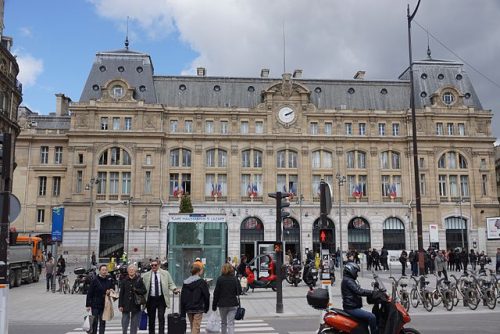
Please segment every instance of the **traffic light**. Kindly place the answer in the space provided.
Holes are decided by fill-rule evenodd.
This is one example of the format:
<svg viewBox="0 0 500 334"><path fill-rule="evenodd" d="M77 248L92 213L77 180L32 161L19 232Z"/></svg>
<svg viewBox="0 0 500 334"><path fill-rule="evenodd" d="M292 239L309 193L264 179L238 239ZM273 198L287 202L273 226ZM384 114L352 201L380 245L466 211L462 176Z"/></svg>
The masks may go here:
<svg viewBox="0 0 500 334"><path fill-rule="evenodd" d="M329 245L334 243L333 233L333 229L320 229L319 234L320 243L322 244Z"/></svg>
<svg viewBox="0 0 500 334"><path fill-rule="evenodd" d="M285 198L289 197L289 193L275 192L277 193L269 193L268 196L276 199L276 224L277 236L276 240L281 242L281 226L283 219L291 215L289 212L282 210L285 208L290 206L290 203Z"/></svg>

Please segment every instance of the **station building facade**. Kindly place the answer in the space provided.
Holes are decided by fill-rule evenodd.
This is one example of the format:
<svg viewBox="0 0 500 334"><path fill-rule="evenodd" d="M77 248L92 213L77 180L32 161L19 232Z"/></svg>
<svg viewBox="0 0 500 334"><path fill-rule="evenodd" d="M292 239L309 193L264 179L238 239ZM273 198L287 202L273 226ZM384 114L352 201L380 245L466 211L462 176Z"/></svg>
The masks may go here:
<svg viewBox="0 0 500 334"><path fill-rule="evenodd" d="M411 136L410 87L408 69L395 80L365 80L361 71L351 80L305 79L300 70L273 78L265 68L259 76L245 78L208 76L206 69L199 67L195 76L167 76L155 74L150 55L124 49L97 54L79 100L74 102L62 94L57 94L55 115L41 116L23 108L19 120L22 127L16 151L15 192L22 201L22 215L13 223L22 231L37 234L51 234L51 208L62 205L66 209L62 247L70 258L86 255L89 235L92 248L102 259L117 251L129 250L131 257L166 257L170 215L178 213L180 198L189 193L195 213L224 215L227 226L227 256L254 255L254 241L275 239L275 201L266 194L277 191L290 193L290 217L283 222L283 238L291 252L303 254L306 249L317 249L319 245L319 184L322 179L329 183L332 190L333 208L326 227L334 230L335 240L332 250L340 246L341 229L344 249L386 248L396 250L417 248ZM492 251L498 246L486 241L485 218L498 214L495 174L495 159L491 126L492 112L483 108L462 63L429 59L414 62L420 179L425 247L429 246L429 225L437 225L439 249L464 247Z"/></svg>

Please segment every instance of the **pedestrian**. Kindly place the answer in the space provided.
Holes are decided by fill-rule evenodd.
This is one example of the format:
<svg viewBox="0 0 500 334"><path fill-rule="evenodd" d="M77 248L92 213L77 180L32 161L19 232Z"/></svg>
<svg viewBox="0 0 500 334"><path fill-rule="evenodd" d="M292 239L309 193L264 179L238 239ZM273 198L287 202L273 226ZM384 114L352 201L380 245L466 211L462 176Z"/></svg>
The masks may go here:
<svg viewBox="0 0 500 334"><path fill-rule="evenodd" d="M339 268L341 259L341 252L339 247L338 247L335 253L335 265L338 269Z"/></svg>
<svg viewBox="0 0 500 334"><path fill-rule="evenodd" d="M360 260L359 253L355 248L354 253L354 257L355 263L359 265L361 261Z"/></svg>
<svg viewBox="0 0 500 334"><path fill-rule="evenodd" d="M448 263L448 271L450 271L454 269L454 252L450 249L449 248L447 253Z"/></svg>
<svg viewBox="0 0 500 334"><path fill-rule="evenodd" d="M461 271L461 258L459 248L455 249L454 256L455 267L455 271Z"/></svg>
<svg viewBox="0 0 500 334"><path fill-rule="evenodd" d="M406 251L404 249L401 253L399 260L400 260L402 267L402 276L406 276L405 272L407 264L408 255Z"/></svg>
<svg viewBox="0 0 500 334"><path fill-rule="evenodd" d="M94 321L92 325L92 333L97 334L97 328L99 325L99 334L104 334L105 332L106 321L102 320L102 317L105 304L105 299L106 295L109 295L110 291L114 289L113 282L111 278L108 274L107 266L104 264L99 265L99 273L90 283L90 284L86 299L86 303L87 311L91 311L91 312L94 317Z"/></svg>
<svg viewBox="0 0 500 334"><path fill-rule="evenodd" d="M484 268L485 264L486 266L487 258L484 252L484 251L481 251L480 255L479 253L478 261L480 268L479 272L485 272Z"/></svg>
<svg viewBox="0 0 500 334"><path fill-rule="evenodd" d="M496 259L496 273L499 274L500 274L500 248L497 248Z"/></svg>
<svg viewBox="0 0 500 334"><path fill-rule="evenodd" d="M118 302L119 311L122 312L122 333L127 334L130 322L130 334L137 334L141 313L141 305L137 304L135 294L140 295L145 295L147 291L143 281L136 273L138 268L133 264L127 266L127 277L121 282L121 286L119 294L119 304Z"/></svg>
<svg viewBox="0 0 500 334"><path fill-rule="evenodd" d="M365 251L365 253L367 260L367 270L370 271L372 266L373 260L372 253L371 249L369 249Z"/></svg>
<svg viewBox="0 0 500 334"><path fill-rule="evenodd" d="M91 262L92 266L96 266L97 264L96 258L95 251L92 251L91 260Z"/></svg>
<svg viewBox="0 0 500 334"><path fill-rule="evenodd" d="M64 259L62 255L61 254L57 262L56 271L56 276L58 281L59 287L57 291L60 292L62 291L62 275L64 275L66 267L65 259Z"/></svg>
<svg viewBox="0 0 500 334"><path fill-rule="evenodd" d="M466 271L468 266L469 258L467 251L464 248L461 253L460 257L462 264L464 272Z"/></svg>
<svg viewBox="0 0 500 334"><path fill-rule="evenodd" d="M435 258L435 267L439 277L441 277L441 275L442 273L446 281L448 281L448 278L446 268L446 257L444 249L443 251L438 252Z"/></svg>
<svg viewBox="0 0 500 334"><path fill-rule="evenodd" d="M209 309L210 295L207 282L200 277L203 273L203 268L200 263L194 262L191 267L191 276L184 280L181 297L181 316L185 317L186 313L190 323L191 333L194 334L200 334L200 330L203 313L207 313Z"/></svg>
<svg viewBox="0 0 500 334"><path fill-rule="evenodd" d="M218 277L214 291L212 309L214 312L219 309L221 320L221 334L234 334L234 325L236 310L239 304L238 296L241 294L241 286L235 277L233 268L224 264L221 271L221 276Z"/></svg>
<svg viewBox="0 0 500 334"><path fill-rule="evenodd" d="M470 251L469 258L472 270L475 271L476 269L477 260L477 256L474 250L472 248Z"/></svg>
<svg viewBox="0 0 500 334"><path fill-rule="evenodd" d="M247 264L247 259L246 255L242 255L240 259L240 262L237 268L237 274L240 278L241 277L245 276L245 271Z"/></svg>
<svg viewBox="0 0 500 334"><path fill-rule="evenodd" d="M148 326L150 334L155 334L155 330L156 314L158 314L158 334L165 334L165 314L166 308L170 308L171 290L174 294L178 294L179 291L176 287L168 271L160 268L160 261L156 259L150 261L151 270L144 274L143 279L147 292L146 293L146 305L148 317Z"/></svg>
<svg viewBox="0 0 500 334"><path fill-rule="evenodd" d="M53 292L55 292L54 272L54 268L55 266L54 261L52 257L49 257L45 264L46 276L46 290L48 293L50 289Z"/></svg>
<svg viewBox="0 0 500 334"><path fill-rule="evenodd" d="M381 270L380 265L380 255L376 249L375 248L372 250L372 254L373 262L372 264L374 268L374 270Z"/></svg>
<svg viewBox="0 0 500 334"><path fill-rule="evenodd" d="M418 267L419 255L418 251L414 251L414 256L412 262L410 262L412 274L412 276L418 276Z"/></svg>
<svg viewBox="0 0 500 334"><path fill-rule="evenodd" d="M385 245L383 248L382 246L380 257L381 263L384 271L388 271L389 270L388 261L388 252L386 248L385 249Z"/></svg>

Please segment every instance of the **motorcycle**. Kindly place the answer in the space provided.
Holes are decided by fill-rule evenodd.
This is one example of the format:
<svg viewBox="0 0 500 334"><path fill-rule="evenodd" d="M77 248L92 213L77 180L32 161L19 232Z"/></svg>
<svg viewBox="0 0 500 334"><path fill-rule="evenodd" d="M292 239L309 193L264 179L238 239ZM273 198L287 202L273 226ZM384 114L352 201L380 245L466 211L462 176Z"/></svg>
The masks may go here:
<svg viewBox="0 0 500 334"><path fill-rule="evenodd" d="M369 304L373 304L372 312L376 315L380 334L383 333L389 328L391 333L398 334L420 334L420 332L413 328L405 327L411 320L410 316L402 304L393 300L386 292L385 287L376 274L372 274L375 281L373 284L374 290L373 296L367 298ZM347 333L358 334L369 334L368 324L352 316L343 310L332 307L328 305L329 301L328 289L313 289L311 288L307 295L308 304L314 308L324 310L323 323L319 326L318 334L343 334Z"/></svg>
<svg viewBox="0 0 500 334"><path fill-rule="evenodd" d="M250 289L254 290L256 288L270 288L274 291L278 290L277 289L277 279L275 264L271 256L266 254L253 259L245 268L245 275L247 279L247 283L245 288L243 288L243 292L245 293ZM256 268L252 268L252 266L261 261L262 257L268 260L267 264L268 276L257 279L255 277ZM258 259L259 261L255 261Z"/></svg>
<svg viewBox="0 0 500 334"><path fill-rule="evenodd" d="M86 271L84 267L79 267L74 269L74 274L77 275L76 277L73 285L71 291L72 294L76 294L80 293L82 294L86 294L90 286L90 283L92 279L95 275L95 268L91 268L87 270Z"/></svg>
<svg viewBox="0 0 500 334"><path fill-rule="evenodd" d="M302 267L300 263L300 260L296 259L294 259L292 263L292 264L287 267L287 271L286 280L288 283L297 287L298 285L301 281L301 271Z"/></svg>
<svg viewBox="0 0 500 334"><path fill-rule="evenodd" d="M303 273L303 277L302 278L305 284L309 286L315 287L318 279L318 272L313 261L309 260L308 261L304 267Z"/></svg>

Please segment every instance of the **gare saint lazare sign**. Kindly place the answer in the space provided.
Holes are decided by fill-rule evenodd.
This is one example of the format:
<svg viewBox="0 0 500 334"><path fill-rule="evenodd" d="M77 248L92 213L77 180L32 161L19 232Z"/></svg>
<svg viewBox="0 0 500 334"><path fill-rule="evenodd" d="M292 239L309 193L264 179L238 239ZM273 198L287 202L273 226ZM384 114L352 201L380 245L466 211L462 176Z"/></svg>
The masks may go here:
<svg viewBox="0 0 500 334"><path fill-rule="evenodd" d="M226 219L225 215L215 214L169 214L169 222L174 223L191 223L195 222L204 223L225 223Z"/></svg>

